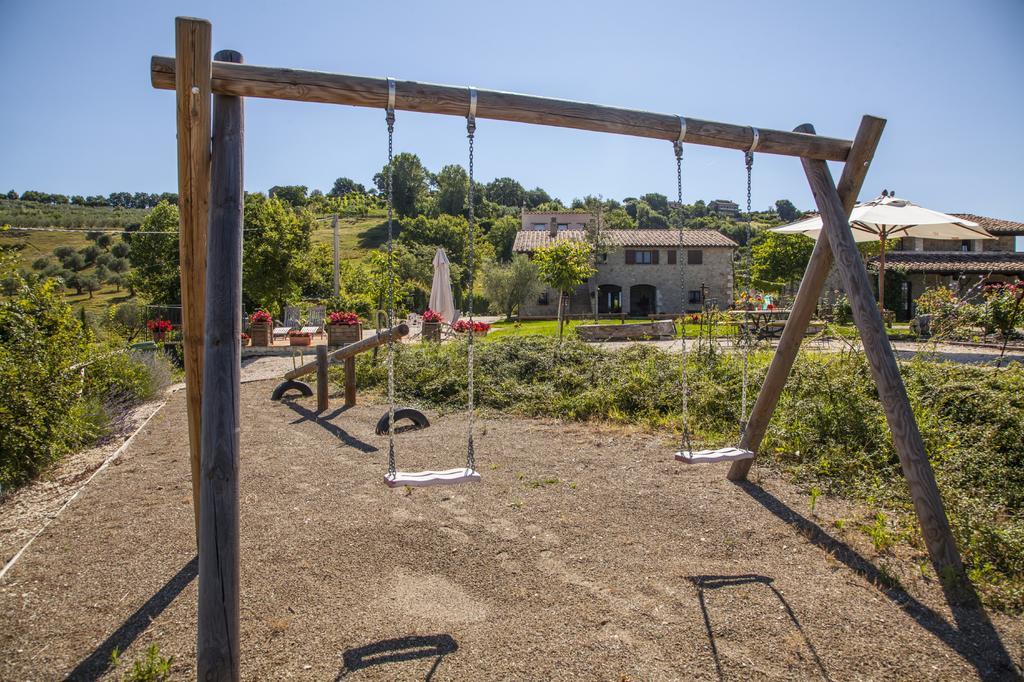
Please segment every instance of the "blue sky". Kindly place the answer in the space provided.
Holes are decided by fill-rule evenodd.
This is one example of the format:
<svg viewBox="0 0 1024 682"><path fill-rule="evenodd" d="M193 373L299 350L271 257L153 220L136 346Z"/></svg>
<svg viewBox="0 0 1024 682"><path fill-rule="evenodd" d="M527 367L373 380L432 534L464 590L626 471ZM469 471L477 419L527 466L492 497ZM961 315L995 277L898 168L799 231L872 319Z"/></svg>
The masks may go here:
<svg viewBox="0 0 1024 682"><path fill-rule="evenodd" d="M176 190L174 94L150 87L149 56L173 54L173 17L195 15L213 21L213 47L238 49L249 63L393 77L532 93L781 129L811 121L822 134L851 138L863 113L890 120L861 198L871 198L884 187L932 208L1024 220L1024 86L1024 4L1018 0L899 2L575 2L166 2L39 2L0 0L0 81L3 85L1 187L81 194ZM674 163L669 142L481 120L477 137L477 179L512 176L528 187L540 186L566 201L590 193L619 198L651 191L674 192ZM342 174L367 184L385 160L386 134L381 110L253 99L246 102L246 189L263 191L275 184L302 184L326 190ZM467 163L462 119L398 112L396 150L416 152L433 171L448 163ZM690 146L684 166L684 200L725 197L743 201L743 153ZM763 209L784 196L806 209L812 202L797 159L759 155L754 170L753 206Z"/></svg>

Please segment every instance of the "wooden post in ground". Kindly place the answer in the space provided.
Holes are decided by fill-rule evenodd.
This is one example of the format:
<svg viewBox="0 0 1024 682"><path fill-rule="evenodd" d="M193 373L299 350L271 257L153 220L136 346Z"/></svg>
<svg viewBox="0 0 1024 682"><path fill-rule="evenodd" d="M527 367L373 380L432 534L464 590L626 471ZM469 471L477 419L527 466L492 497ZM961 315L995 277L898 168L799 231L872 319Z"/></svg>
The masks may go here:
<svg viewBox="0 0 1024 682"><path fill-rule="evenodd" d="M325 345L317 345L316 350L317 378L317 412L326 412L329 408L329 395L328 372L329 365L328 350Z"/></svg>
<svg viewBox="0 0 1024 682"><path fill-rule="evenodd" d="M198 546L200 499L201 404L203 369L203 322L205 287L210 159L211 41L211 23L205 20L179 17L175 20L177 127L178 176L180 226L179 249L182 314L182 333L194 516Z"/></svg>
<svg viewBox="0 0 1024 682"><path fill-rule="evenodd" d="M833 263L832 253L828 238L819 237L815 245L785 327L748 421L740 447L757 453L798 353L801 343L814 312L825 281ZM862 120L839 184L839 192L847 217L855 204L885 125L885 119L865 115ZM745 480L753 463L752 459L734 461L728 472L729 481ZM808 133L814 131L811 126L804 125L796 128L797 132Z"/></svg>
<svg viewBox="0 0 1024 682"><path fill-rule="evenodd" d="M925 449L879 309L875 302L866 270L850 228L846 210L841 201L826 163L803 158L802 162L824 225L823 231L832 249L863 345L910 492L930 557L938 575L943 578L960 578L964 574L961 561Z"/></svg>
<svg viewBox="0 0 1024 682"><path fill-rule="evenodd" d="M345 359L344 363L345 381L345 407L352 407L356 405L356 357L350 357Z"/></svg>
<svg viewBox="0 0 1024 682"><path fill-rule="evenodd" d="M244 106L241 97L217 95L214 100L211 204L208 261L210 267L206 278L204 391L202 397L202 464L203 484L201 488L197 660L197 680L239 680L239 554L240 344L241 321L238 314L241 304L242 279L243 169ZM241 63L241 55L233 51L220 51L216 59Z"/></svg>

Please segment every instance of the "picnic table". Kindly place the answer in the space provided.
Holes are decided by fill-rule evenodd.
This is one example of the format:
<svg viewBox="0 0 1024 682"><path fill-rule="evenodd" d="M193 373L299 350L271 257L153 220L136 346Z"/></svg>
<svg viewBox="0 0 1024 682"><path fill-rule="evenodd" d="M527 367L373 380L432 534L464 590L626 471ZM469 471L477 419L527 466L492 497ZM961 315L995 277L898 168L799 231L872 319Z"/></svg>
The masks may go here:
<svg viewBox="0 0 1024 682"><path fill-rule="evenodd" d="M746 333L749 329L750 335L759 340L780 338L792 309L780 309L776 308L767 310L730 310L725 312L737 321L739 333Z"/></svg>

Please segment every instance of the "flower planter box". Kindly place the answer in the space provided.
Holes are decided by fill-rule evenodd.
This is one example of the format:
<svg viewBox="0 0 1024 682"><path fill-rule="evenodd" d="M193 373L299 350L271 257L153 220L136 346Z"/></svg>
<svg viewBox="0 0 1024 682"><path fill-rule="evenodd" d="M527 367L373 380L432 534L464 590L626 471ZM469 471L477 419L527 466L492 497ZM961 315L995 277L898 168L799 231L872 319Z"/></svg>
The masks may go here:
<svg viewBox="0 0 1024 682"><path fill-rule="evenodd" d="M350 325L342 324L327 324L328 346L338 347L348 345L356 342L362 339L362 328L361 324Z"/></svg>
<svg viewBox="0 0 1024 682"><path fill-rule="evenodd" d="M166 337L167 331L153 331L152 333L153 341L159 343L164 341Z"/></svg>
<svg viewBox="0 0 1024 682"><path fill-rule="evenodd" d="M423 321L422 328L421 337L423 341L430 342L440 342L441 338L441 324L438 322L433 322Z"/></svg>
<svg viewBox="0 0 1024 682"><path fill-rule="evenodd" d="M289 344L292 346L310 346L312 343L312 335L289 335Z"/></svg>
<svg viewBox="0 0 1024 682"><path fill-rule="evenodd" d="M251 342L253 346L259 346L264 347L272 345L272 325L261 323L253 323L250 328Z"/></svg>

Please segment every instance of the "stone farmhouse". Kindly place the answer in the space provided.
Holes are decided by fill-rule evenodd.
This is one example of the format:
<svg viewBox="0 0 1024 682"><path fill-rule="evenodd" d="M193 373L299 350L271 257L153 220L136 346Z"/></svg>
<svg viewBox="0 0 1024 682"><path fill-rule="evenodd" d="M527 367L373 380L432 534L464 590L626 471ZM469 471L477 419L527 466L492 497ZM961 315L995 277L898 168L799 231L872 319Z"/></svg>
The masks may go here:
<svg viewBox="0 0 1024 682"><path fill-rule="evenodd" d="M899 303L895 312L900 319L912 319L916 300L927 289L941 286L956 288L962 292L981 283L990 283L1024 278L1024 252L1015 252L1015 238L1024 235L1024 223L964 213L951 213L957 217L977 223L996 239L988 240L948 240L913 238L901 238L895 250L886 252L886 271L902 273ZM877 272L877 257L869 260L868 266Z"/></svg>
<svg viewBox="0 0 1024 682"><path fill-rule="evenodd" d="M688 230L684 233L683 266L685 277L685 291L681 291L678 257L679 234L670 229L622 230L605 229L601 233L601 241L605 248L597 257L596 274L569 296L567 312L573 316L592 313L591 295L596 296L598 313L637 316L669 316L684 310L697 313L704 304L721 308L728 308L733 296L733 262L737 243L715 230ZM514 241L513 252L531 254L538 248L560 240L587 241L587 224L595 217L589 212L562 211L558 212L523 212L521 228ZM558 292L548 289L535 300L526 302L520 311L520 318L551 318L557 316Z"/></svg>

